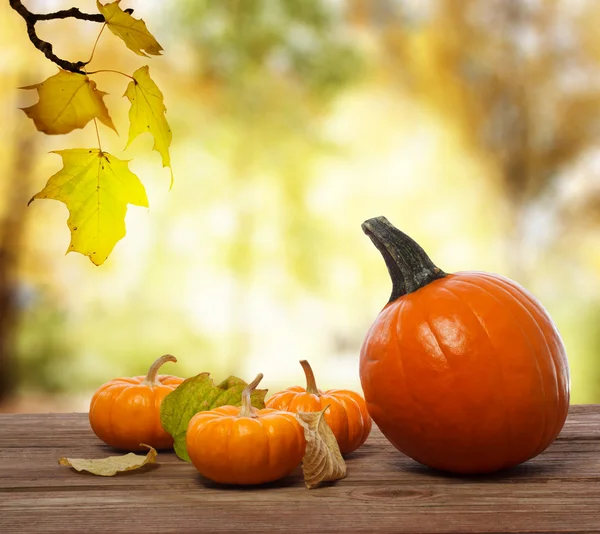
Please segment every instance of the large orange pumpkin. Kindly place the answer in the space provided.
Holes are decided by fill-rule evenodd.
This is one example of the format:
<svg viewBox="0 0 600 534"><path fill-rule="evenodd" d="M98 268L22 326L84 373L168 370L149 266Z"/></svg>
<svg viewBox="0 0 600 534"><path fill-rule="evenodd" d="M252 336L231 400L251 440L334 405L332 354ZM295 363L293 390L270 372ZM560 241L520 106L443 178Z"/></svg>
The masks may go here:
<svg viewBox="0 0 600 534"><path fill-rule="evenodd" d="M302 412L315 412L320 411L328 407L325 413L325 420L335 436L342 454L347 454L362 446L368 437L372 426L372 421L367 410L364 399L357 393L350 390L334 389L323 391L318 389L312 368L306 360L300 361L306 377L306 388L299 386L294 386L274 394L266 401L266 407L295 413Z"/></svg>
<svg viewBox="0 0 600 534"><path fill-rule="evenodd" d="M437 469L460 473L485 473L509 468L536 456L550 445L562 429L569 408L570 378L567 357L559 334L547 312L534 296L513 281L498 275L481 272L445 273L435 266L420 246L381 216L364 222L362 228L382 254L392 279L393 289L390 300L379 314L366 336L361 350L360 375L368 410L381 431L397 449L421 463Z"/></svg>
<svg viewBox="0 0 600 534"><path fill-rule="evenodd" d="M93 431L103 441L114 448L131 451L146 450L141 444L146 444L158 449L172 448L173 439L163 428L160 421L160 406L163 398L174 390L185 379L169 375L158 375L159 368L167 362L177 362L173 355L164 355L154 362L146 376L116 378L102 385L93 396L90 406L89 419Z"/></svg>
<svg viewBox="0 0 600 534"><path fill-rule="evenodd" d="M306 445L304 431L293 414L267 408L259 410L252 406L250 396L264 375L260 374L242 391L242 407L227 405L208 411L199 412L189 422L186 437L186 448L192 463L202 475L216 482L224 484L249 485L267 483L289 475L300 463L303 457Z"/></svg>

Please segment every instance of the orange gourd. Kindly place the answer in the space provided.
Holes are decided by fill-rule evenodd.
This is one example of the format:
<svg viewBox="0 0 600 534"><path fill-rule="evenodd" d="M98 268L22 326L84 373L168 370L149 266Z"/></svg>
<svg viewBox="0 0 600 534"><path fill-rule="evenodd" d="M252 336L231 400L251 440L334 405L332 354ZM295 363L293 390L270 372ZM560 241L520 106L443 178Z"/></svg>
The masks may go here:
<svg viewBox="0 0 600 534"><path fill-rule="evenodd" d="M154 362L146 376L138 376L130 378L116 378L102 385L94 394L90 404L89 419L93 431L103 441L111 447L128 451L147 450L139 444L144 443L158 449L172 448L173 439L163 428L160 421L160 405L163 398L174 390L185 379L169 375L157 375L159 369L164 363L177 361L173 355L164 355Z"/></svg>
<svg viewBox="0 0 600 534"><path fill-rule="evenodd" d="M318 390L312 369L306 360L301 360L301 364L305 373L307 384L306 388L295 386L274 394L266 402L267 407L295 413L300 412L315 412L320 411L329 406L325 414L325 420L335 436L342 454L347 454L355 450L365 442L373 425L364 400L358 393L348 390L339 390L335 389L324 391Z"/></svg>
<svg viewBox="0 0 600 534"><path fill-rule="evenodd" d="M360 375L368 410L381 431L398 450L425 465L455 473L485 473L509 468L536 456L550 445L563 427L569 407L570 379L567 356L559 334L549 315L535 297L513 281L498 275L481 272L459 272L448 275L435 266L420 246L381 216L364 222L362 228L383 255L393 282L392 296L368 331L361 350Z"/></svg>
<svg viewBox="0 0 600 534"><path fill-rule="evenodd" d="M251 485L270 482L289 475L300 463L304 454L306 443L303 430L293 414L267 408L259 410L252 406L250 396L264 375L260 374L242 391L242 408L226 405L210 411L204 411L197 414L189 421L186 437L186 449L193 465L205 477L221 484Z"/></svg>

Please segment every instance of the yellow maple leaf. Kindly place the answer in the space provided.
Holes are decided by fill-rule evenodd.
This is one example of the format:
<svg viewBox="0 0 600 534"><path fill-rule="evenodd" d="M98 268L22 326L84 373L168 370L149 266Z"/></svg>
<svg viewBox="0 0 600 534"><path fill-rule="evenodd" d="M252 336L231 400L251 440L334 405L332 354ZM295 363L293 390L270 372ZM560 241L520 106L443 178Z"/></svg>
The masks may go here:
<svg viewBox="0 0 600 534"><path fill-rule="evenodd" d="M153 36L148 30L143 20L139 19L135 19L132 15L123 11L119 6L120 0L103 5L97 0L97 8L104 17L108 28L116 35L123 40L127 47L138 55L149 57L147 54L160 55L163 49Z"/></svg>
<svg viewBox="0 0 600 534"><path fill-rule="evenodd" d="M105 93L97 89L94 81L89 79L86 75L60 70L58 73L38 84L22 87L22 89L37 89L39 97L38 103L22 110L34 121L37 130L47 134L65 134L77 128L83 128L92 118L97 118L103 123L116 131L115 127L103 100Z"/></svg>
<svg viewBox="0 0 600 534"><path fill-rule="evenodd" d="M171 167L169 149L172 139L172 133L166 118L166 109L164 105L162 93L150 76L148 66L143 66L134 72L133 79L128 85L124 95L130 100L131 106L129 113L130 125L128 143L127 141L126 149L139 134L146 132L151 133L154 138L153 149L160 153L162 160L163 167ZM173 181L173 175L171 169L171 184Z"/></svg>
<svg viewBox="0 0 600 534"><path fill-rule="evenodd" d="M49 179L45 187L31 199L30 203L36 199L54 199L65 203L70 213L67 223L71 233L71 241L67 253L75 251L85 255L96 265L101 265L107 258L118 241L126 235L125 218L128 203L148 208L148 201L144 187L137 176L129 170L128 163L98 149L69 149L54 152L63 158L63 168Z"/></svg>

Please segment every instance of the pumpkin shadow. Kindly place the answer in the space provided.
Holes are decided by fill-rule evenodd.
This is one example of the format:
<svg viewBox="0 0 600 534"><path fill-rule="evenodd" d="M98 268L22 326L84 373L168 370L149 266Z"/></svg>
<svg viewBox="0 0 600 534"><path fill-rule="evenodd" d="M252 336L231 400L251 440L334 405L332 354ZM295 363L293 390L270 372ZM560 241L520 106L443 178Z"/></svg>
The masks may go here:
<svg viewBox="0 0 600 534"><path fill-rule="evenodd" d="M371 443L367 442L357 449L349 453L342 454L344 460L347 462L351 462L369 458L379 450L380 448Z"/></svg>
<svg viewBox="0 0 600 534"><path fill-rule="evenodd" d="M281 489L291 487L297 487L304 488L304 483L301 471L298 468L289 475L281 479L275 481L262 484L248 485L221 484L204 477L198 473L195 480L198 485L206 489L213 489L227 491L264 491Z"/></svg>
<svg viewBox="0 0 600 534"><path fill-rule="evenodd" d="M390 462L396 470L430 478L486 483L500 482L506 480L514 480L524 478L530 480L533 478L544 478L556 472L559 467L555 464L543 463L523 463L508 469L486 474L461 474L444 471L426 466L415 461L408 463L405 461L394 461Z"/></svg>

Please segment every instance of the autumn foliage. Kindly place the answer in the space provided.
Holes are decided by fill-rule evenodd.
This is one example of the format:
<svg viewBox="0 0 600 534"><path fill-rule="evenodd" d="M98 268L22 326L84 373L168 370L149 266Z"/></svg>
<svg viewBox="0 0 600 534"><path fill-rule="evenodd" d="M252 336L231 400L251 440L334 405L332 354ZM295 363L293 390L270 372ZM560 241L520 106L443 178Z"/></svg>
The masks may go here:
<svg viewBox="0 0 600 534"><path fill-rule="evenodd" d="M117 242L126 235L125 217L128 204L149 207L144 185L128 168L128 161L121 160L102 149L97 121L117 131L103 99L105 94L90 77L98 71L71 72L60 68L58 73L40 83L22 88L38 90L39 102L23 110L39 131L49 135L67 134L75 129L84 128L93 120L98 136L98 148L76 148L55 152L63 158L63 168L49 179L43 190L33 196L30 203L36 199L54 199L65 203L69 211L68 226L71 232L71 241L67 252L78 252L85 255L96 265L104 264ZM148 66L143 66L130 75L116 71L111 71L131 79L123 95L131 104L129 114L130 126L125 150L141 133L148 132L154 137L154 150L159 152L164 166L171 168L169 149L172 138L161 91L151 77ZM159 55L163 49L146 27L144 22L123 11L117 1L107 4L96 3L105 20L97 39L106 27L121 39L129 49L141 56ZM171 185L174 177L171 170Z"/></svg>

